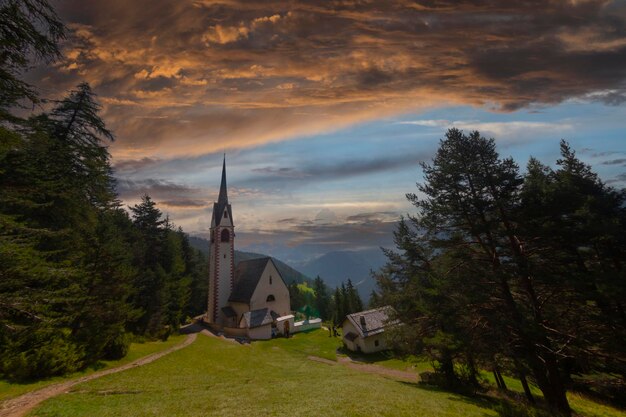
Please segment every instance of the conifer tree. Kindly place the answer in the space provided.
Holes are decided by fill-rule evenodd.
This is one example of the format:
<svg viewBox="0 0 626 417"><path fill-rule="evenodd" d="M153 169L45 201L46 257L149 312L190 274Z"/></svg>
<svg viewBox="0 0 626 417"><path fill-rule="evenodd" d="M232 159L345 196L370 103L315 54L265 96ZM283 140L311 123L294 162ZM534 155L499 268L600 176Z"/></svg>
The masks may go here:
<svg viewBox="0 0 626 417"><path fill-rule="evenodd" d="M315 301L315 306L320 317L324 320L330 320L330 296L328 293L328 288L322 279L318 275L314 281Z"/></svg>
<svg viewBox="0 0 626 417"><path fill-rule="evenodd" d="M11 109L17 106L26 107L29 102L33 104L39 102L39 97L33 86L21 79L20 74L28 69L32 61L52 62L60 57L60 52L58 42L65 37L65 27L58 17L53 9L46 0L4 0L0 5L0 124L20 122L20 118L11 113Z"/></svg>

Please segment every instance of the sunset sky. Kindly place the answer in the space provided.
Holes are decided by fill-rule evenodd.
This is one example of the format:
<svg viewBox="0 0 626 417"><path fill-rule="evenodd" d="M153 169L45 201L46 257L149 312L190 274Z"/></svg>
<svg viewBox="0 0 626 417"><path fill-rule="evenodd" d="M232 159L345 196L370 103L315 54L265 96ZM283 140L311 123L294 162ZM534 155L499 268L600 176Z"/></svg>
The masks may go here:
<svg viewBox="0 0 626 417"><path fill-rule="evenodd" d="M28 76L45 97L56 98L81 81L89 81L103 105L103 117L118 139L110 147L120 195L126 204L135 204L143 193L149 193L177 225L198 236L208 231L212 204L217 197L222 157L226 153L230 200L232 204L239 249L255 250L293 261L335 250L390 246L394 221L411 210L404 196L422 176L417 162L430 160L446 129L453 126L495 138L502 156L514 156L523 167L531 154L552 166L558 156L558 141L565 137L577 151L612 186L626 185L626 2L605 0L447 1L328 1L88 0L58 0L52 2L71 31L63 49L64 57L52 66L36 67Z"/></svg>

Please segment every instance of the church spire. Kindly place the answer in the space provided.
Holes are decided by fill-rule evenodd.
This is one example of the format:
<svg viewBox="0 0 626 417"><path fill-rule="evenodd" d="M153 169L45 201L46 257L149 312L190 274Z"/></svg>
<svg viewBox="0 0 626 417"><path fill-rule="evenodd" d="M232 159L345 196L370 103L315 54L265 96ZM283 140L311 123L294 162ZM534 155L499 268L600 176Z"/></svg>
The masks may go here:
<svg viewBox="0 0 626 417"><path fill-rule="evenodd" d="M219 193L218 202L220 204L228 204L227 190L226 175L225 155L224 153L223 166L221 181L221 184Z"/></svg>

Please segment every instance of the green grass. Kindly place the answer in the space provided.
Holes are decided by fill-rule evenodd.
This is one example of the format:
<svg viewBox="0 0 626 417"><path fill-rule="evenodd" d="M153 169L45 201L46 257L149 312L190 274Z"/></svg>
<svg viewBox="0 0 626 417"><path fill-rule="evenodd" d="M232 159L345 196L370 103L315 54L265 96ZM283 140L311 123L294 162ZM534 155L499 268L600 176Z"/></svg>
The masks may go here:
<svg viewBox="0 0 626 417"><path fill-rule="evenodd" d="M305 416L499 416L497 409L504 409L502 399L480 397L470 398L421 385L395 381L375 374L360 372L339 364L330 365L305 359L310 355L333 359L339 339L329 338L327 331L319 330L284 339L242 345L202 335L191 345L147 365L104 377L75 386L70 392L48 400L30 414L41 417L86 416L208 416L212 415ZM574 408L585 416L602 417L625 416L617 410L593 404L586 399L571 397ZM397 369L401 363L386 363ZM514 386L514 380L506 380L510 385Z"/></svg>
<svg viewBox="0 0 626 417"><path fill-rule="evenodd" d="M0 402L15 397L31 391L39 389L51 384L88 375L97 371L119 366L128 363L145 356L164 350L181 342L186 337L181 335L172 336L165 342L158 341L139 343L132 343L129 349L127 356L119 360L113 361L100 361L82 371L67 375L22 383L17 383L4 380L0 380Z"/></svg>
<svg viewBox="0 0 626 417"><path fill-rule="evenodd" d="M262 341L252 342L252 345L256 348L263 351L268 350L277 351L283 351L306 358L308 356L315 356L331 360L337 360L336 351L342 344L341 339L330 337L328 331L324 330L316 330L303 333L294 334L290 339L281 338L273 339L269 341Z"/></svg>
<svg viewBox="0 0 626 417"><path fill-rule="evenodd" d="M620 410L616 408L596 402L586 397L576 393L569 392L567 396L571 407L576 414L587 417L611 417L626 416L626 412ZM508 390L520 393L524 392L521 382L517 379L503 375ZM483 371L480 376L485 379L495 387L495 381L492 373ZM537 398L543 398L541 391L535 385L530 385L531 393Z"/></svg>
<svg viewBox="0 0 626 417"><path fill-rule="evenodd" d="M381 352L370 354L362 354L351 352L345 352L352 360L358 363L364 363L377 365L392 369L413 372L418 374L425 371L434 371L431 363L428 359L411 355L401 358L393 356L392 352L388 351Z"/></svg>
<svg viewBox="0 0 626 417"><path fill-rule="evenodd" d="M494 411L473 400L441 391L425 389L416 385L398 382L376 375L359 372L340 365L329 365L305 359L302 347L306 340L312 343L326 333L319 331L284 340L300 347L287 347L278 341L240 345L200 335L194 344L148 365L105 377L77 386L70 392L44 402L33 414L39 416L196 416L219 415L284 416L480 416L497 416Z"/></svg>

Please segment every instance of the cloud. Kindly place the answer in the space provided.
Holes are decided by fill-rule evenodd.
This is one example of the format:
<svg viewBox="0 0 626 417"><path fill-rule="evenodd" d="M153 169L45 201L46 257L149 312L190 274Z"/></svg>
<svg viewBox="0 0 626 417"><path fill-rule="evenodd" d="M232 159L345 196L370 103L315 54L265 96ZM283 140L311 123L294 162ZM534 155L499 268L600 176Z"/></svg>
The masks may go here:
<svg viewBox="0 0 626 417"><path fill-rule="evenodd" d="M150 0L93 2L61 0L57 3L60 14L74 31L64 48L66 58L53 68L44 67L34 70L29 77L53 98L82 80L88 80L101 96L107 123L119 137L110 149L115 158L132 159L189 156L251 146L338 129L356 123L410 112L433 106L468 104L505 112L536 105L549 105L570 99L595 100L617 105L624 102L626 83L626 13L616 0L534 0L522 2L496 2L492 0L436 1L334 1L320 0L287 2L267 1Z"/></svg>
<svg viewBox="0 0 626 417"><path fill-rule="evenodd" d="M209 206L208 202L204 200L182 199L176 200L167 200L159 201L159 204L163 205L167 207L184 208L195 208L193 209L207 207Z"/></svg>
<svg viewBox="0 0 626 417"><path fill-rule="evenodd" d="M252 169L252 172L274 176L284 177L291 178L303 178L307 176L307 174L296 170L296 169L289 167L282 167L278 168L272 167L264 167L260 168L256 168Z"/></svg>
<svg viewBox="0 0 626 417"><path fill-rule="evenodd" d="M626 167L626 158L621 158L619 159L609 160L602 162L602 165L625 165Z"/></svg>
<svg viewBox="0 0 626 417"><path fill-rule="evenodd" d="M124 200L137 200L143 195L147 194L155 200L176 201L177 198L188 198L189 196L200 192L198 189L169 181L158 179L154 179L134 180L122 178L118 178L116 187L119 197Z"/></svg>
<svg viewBox="0 0 626 417"><path fill-rule="evenodd" d="M137 171L156 164L160 162L160 160L152 158L145 157L140 159L121 160L115 161L113 167L116 172L127 171Z"/></svg>
<svg viewBox="0 0 626 417"><path fill-rule="evenodd" d="M619 174L614 178L607 181L606 180L607 184L622 184L626 183L626 173L623 173Z"/></svg>
<svg viewBox="0 0 626 417"><path fill-rule="evenodd" d="M378 223L393 222L397 221L400 216L400 214L396 212L388 211L383 212L361 213L354 215L348 216L345 222L352 223L371 224Z"/></svg>
<svg viewBox="0 0 626 417"><path fill-rule="evenodd" d="M538 122L520 121L498 122L457 121L443 120L415 120L413 121L402 121L397 123L436 128L442 130L454 127L466 131L478 131L484 136L493 137L501 141L528 141L540 135L560 135L574 131L574 125L570 122Z"/></svg>
<svg viewBox="0 0 626 417"><path fill-rule="evenodd" d="M251 251L258 251L271 254L285 260L300 261L307 258L315 257L333 250L355 250L372 249L382 247L394 247L392 232L396 229L399 214L390 212L362 213L347 217L339 217L327 212L322 212L323 221L317 218L312 219L292 217L279 222L283 227L274 228L270 231L252 229L237 233L239 246Z"/></svg>
<svg viewBox="0 0 626 417"><path fill-rule="evenodd" d="M304 184L310 182L330 181L389 171L401 170L411 166L417 167L420 162L428 160L432 155L428 152L421 151L413 153L409 152L398 155L382 155L374 158L358 159L354 158L323 162L318 162L314 164L301 164L298 168L290 167L267 167L251 169L254 173L259 174L245 181L246 184L252 184L256 185L263 184L267 186L294 183Z"/></svg>

